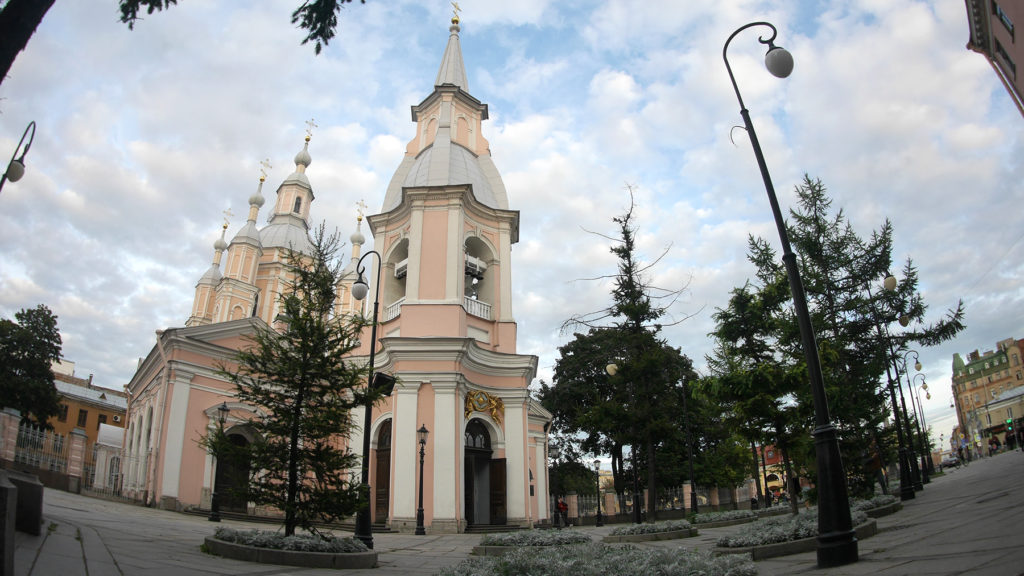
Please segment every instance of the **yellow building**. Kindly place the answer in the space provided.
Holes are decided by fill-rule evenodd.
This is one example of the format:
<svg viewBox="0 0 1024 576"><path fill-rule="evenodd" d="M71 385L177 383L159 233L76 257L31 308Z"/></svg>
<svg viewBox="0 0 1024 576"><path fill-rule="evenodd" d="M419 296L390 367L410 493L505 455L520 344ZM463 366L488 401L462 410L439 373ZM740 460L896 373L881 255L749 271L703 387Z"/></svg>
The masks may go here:
<svg viewBox="0 0 1024 576"><path fill-rule="evenodd" d="M954 354L952 388L960 433L964 434L964 440L977 448L982 447L992 435L999 435L1001 440L1006 430L1005 419L1024 417L1024 409L1013 410L1015 403L1009 400L1015 397L1019 400L1021 395L1007 394L1024 385L1024 340L1009 338L997 343L996 350L980 353L976 350L968 355L966 363L959 354Z"/></svg>
<svg viewBox="0 0 1024 576"><path fill-rule="evenodd" d="M89 446L96 442L101 423L123 428L126 413L127 401L126 395L122 392L93 385L91 375L86 379L74 377L74 363L68 362L55 363L52 367L56 389L60 395L60 411L56 417L50 419L48 423L53 427L55 434L66 435L77 427L85 431Z"/></svg>

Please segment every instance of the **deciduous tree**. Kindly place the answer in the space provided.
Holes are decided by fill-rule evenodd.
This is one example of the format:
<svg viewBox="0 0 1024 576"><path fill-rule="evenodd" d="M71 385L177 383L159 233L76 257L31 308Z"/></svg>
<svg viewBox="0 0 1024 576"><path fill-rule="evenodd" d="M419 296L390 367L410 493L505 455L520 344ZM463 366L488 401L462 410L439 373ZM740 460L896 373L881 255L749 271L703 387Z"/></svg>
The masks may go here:
<svg viewBox="0 0 1024 576"><path fill-rule="evenodd" d="M57 318L47 306L40 304L36 308L23 309L15 314L15 321L0 318L0 408L13 408L19 410L23 418L41 426L48 426L47 420L59 413L59 396L55 387L51 364L61 359L62 340L57 325Z"/></svg>

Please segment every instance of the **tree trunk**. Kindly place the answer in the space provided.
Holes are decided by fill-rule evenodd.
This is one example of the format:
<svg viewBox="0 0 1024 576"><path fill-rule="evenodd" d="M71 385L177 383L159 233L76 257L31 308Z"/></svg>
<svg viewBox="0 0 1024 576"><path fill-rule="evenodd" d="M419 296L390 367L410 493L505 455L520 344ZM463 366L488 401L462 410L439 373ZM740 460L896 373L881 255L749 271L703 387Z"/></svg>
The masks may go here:
<svg viewBox="0 0 1024 576"><path fill-rule="evenodd" d="M766 508L765 499L762 490L757 450L754 441L750 443L753 460L753 476L756 486L757 499L761 508Z"/></svg>
<svg viewBox="0 0 1024 576"><path fill-rule="evenodd" d="M55 0L9 0L0 11L0 85L5 79L17 56L26 47L28 42Z"/></svg>
<svg viewBox="0 0 1024 576"><path fill-rule="evenodd" d="M796 515L799 513L797 501L797 495L793 488L793 483L792 481L793 475L791 462L786 449L779 447L783 458L786 476L785 484L784 488L789 495L791 514Z"/></svg>

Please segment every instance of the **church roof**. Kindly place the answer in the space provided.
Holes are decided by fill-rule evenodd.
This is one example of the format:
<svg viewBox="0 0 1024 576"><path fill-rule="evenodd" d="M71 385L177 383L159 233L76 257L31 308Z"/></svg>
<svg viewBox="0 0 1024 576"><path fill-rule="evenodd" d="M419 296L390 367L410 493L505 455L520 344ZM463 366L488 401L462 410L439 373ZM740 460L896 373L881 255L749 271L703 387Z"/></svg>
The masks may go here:
<svg viewBox="0 0 1024 576"><path fill-rule="evenodd" d="M406 156L398 167L389 184L382 207L382 212L388 212L398 207L402 199L402 189L408 187L463 185L471 185L473 194L477 201L492 208L508 209L507 192L488 151L477 154L454 141L455 135L450 119L442 118L434 136L433 143L413 156ZM413 121L424 122L418 116L425 104L433 102L438 95L454 93L457 98L478 111L480 120L487 119L487 107L468 94L468 82L461 52L458 20L453 19L448 40L435 82L434 93L418 106L413 107Z"/></svg>
<svg viewBox="0 0 1024 576"><path fill-rule="evenodd" d="M450 34L435 83L435 87L447 84L456 86L468 93L469 89L468 82L462 57L458 33L460 28L456 20L449 28Z"/></svg>
<svg viewBox="0 0 1024 576"><path fill-rule="evenodd" d="M403 187L411 187L437 185L445 185L451 183L472 184L475 198L486 206L499 207L492 188L475 155L460 145L448 142L440 142L423 151L414 161L403 182ZM434 154L447 156L447 162L442 158L440 162L432 162Z"/></svg>

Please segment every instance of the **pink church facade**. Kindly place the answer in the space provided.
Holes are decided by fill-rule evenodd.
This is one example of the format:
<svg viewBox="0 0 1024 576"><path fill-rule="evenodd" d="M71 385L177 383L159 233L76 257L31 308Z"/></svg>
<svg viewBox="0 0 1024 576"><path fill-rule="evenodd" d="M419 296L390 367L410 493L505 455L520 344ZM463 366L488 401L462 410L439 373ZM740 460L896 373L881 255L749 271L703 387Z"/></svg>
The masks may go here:
<svg viewBox="0 0 1024 576"><path fill-rule="evenodd" d="M512 246L518 241L519 212L510 209L507 194L481 129L488 107L470 95L462 58L458 20L454 19L433 92L411 110L416 131L386 191L379 212L366 217L376 253L365 258L366 271L382 270L379 278L371 278L371 296L378 291L380 308L377 342L372 342L368 327L353 362L365 364L375 344L375 371L392 374L399 380L390 397L373 408L370 428L349 438L350 450L360 453L364 432L370 436L371 515L375 524L410 532L415 528L419 474L417 428L427 427L423 481L425 523L428 532L461 532L474 525L531 525L548 520L547 429L552 417L528 393L537 369L537 357L517 354L511 290ZM260 322L274 327L286 251L307 246L313 188L305 172L311 162L308 135L304 149L295 157L296 170L279 185L268 225L257 228L264 180L249 201L248 221L228 243L221 234L211 266L197 283L193 309L185 327L158 331L157 341L127 387L130 394L124 456L124 493L153 505L171 509L208 509L214 487L223 487L244 470L225 470L196 443L203 432L217 426L218 408L225 402L230 411L224 428L236 443L253 441L246 422L259 409L234 401L234 391L218 372ZM337 291L337 313L366 312L373 303L356 301L350 292L365 239L359 229L351 237L352 255ZM222 502L222 509L251 514L273 514L244 502Z"/></svg>

